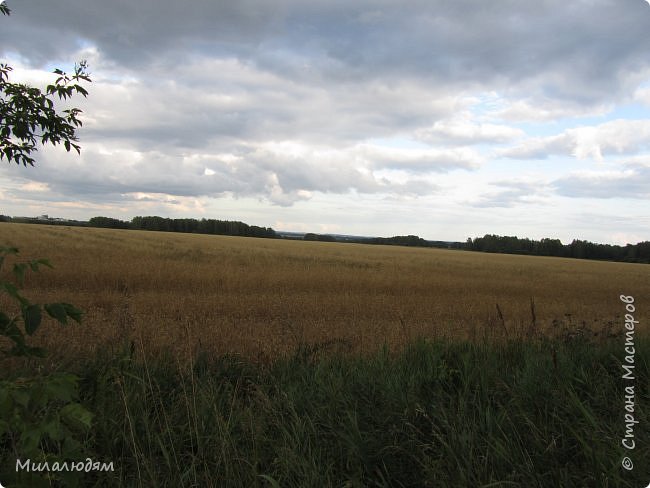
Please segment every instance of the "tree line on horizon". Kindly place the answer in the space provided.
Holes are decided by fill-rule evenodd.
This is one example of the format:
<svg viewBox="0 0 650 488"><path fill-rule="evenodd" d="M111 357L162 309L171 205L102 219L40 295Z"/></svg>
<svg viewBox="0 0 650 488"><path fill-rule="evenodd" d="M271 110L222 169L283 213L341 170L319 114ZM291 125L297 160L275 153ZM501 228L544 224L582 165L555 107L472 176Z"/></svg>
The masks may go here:
<svg viewBox="0 0 650 488"><path fill-rule="evenodd" d="M403 236L363 238L347 238L322 234L307 233L302 239L312 241L337 242L407 246L412 247L429 247L453 249L460 249L480 252L565 257L583 259L646 263L650 263L650 240L624 246L605 244L599 244L584 240L575 239L569 244L564 244L558 239L544 238L540 240L534 240L512 236L503 236L487 234L483 237L469 238L464 242L430 241L414 235Z"/></svg>
<svg viewBox="0 0 650 488"><path fill-rule="evenodd" d="M514 236L503 236L488 234L474 239L468 238L463 249L494 253L520 254L575 258L585 259L646 263L650 263L650 241L645 241L634 244L628 244L624 246L605 244L599 244L584 240L575 239L569 244L564 244L558 239L544 238L538 241Z"/></svg>
<svg viewBox="0 0 650 488"><path fill-rule="evenodd" d="M564 244L558 239L544 238L540 240L487 234L482 237L468 238L466 242L455 242L426 240L416 235L385 237L373 237L363 238L347 236L334 236L327 234L306 233L300 239L307 241L337 242L455 249L494 253L517 254L642 263L650 263L650 241L643 241L636 244L619 245L599 244L584 240L575 239L569 244ZM88 222L75 220L14 217L0 215L0 222L10 222L141 230L209 234L269 238L284 238L271 228L249 225L240 221L229 221L213 219L200 219L188 218L174 219L155 216L138 216L129 221L125 221L115 218L99 216L93 217Z"/></svg>
<svg viewBox="0 0 650 488"><path fill-rule="evenodd" d="M190 218L174 219L155 216L136 216L130 221L125 221L115 218L99 216L93 217L87 221L82 221L59 219L58 220L20 217L11 217L0 215L0 221L20 223L73 226L120 229L143 230L224 235L269 238L274 238L278 237L273 229L250 225L240 221L229 221L213 219L196 219Z"/></svg>
<svg viewBox="0 0 650 488"><path fill-rule="evenodd" d="M138 216L132 219L130 223L130 229L176 232L239 236L267 238L276 238L277 236L275 232L272 228L268 228L250 225L240 221L231 221L212 219L203 219L199 220L191 218L173 219L154 216L148 216L144 217Z"/></svg>

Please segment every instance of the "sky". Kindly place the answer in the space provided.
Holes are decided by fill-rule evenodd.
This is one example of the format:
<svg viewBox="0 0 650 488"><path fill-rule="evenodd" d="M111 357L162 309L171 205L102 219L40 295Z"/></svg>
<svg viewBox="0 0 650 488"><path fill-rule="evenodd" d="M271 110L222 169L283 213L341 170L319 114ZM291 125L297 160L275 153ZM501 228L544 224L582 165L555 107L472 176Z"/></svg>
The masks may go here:
<svg viewBox="0 0 650 488"><path fill-rule="evenodd" d="M76 61L87 60L92 79L88 99L74 98L71 106L82 108L81 155L51 146L39 148L34 168L0 163L0 213L15 216L49 215L83 220L98 215L128 220L137 215L238 220L279 230L378 236L416 234L426 239L460 241L488 233L533 238L584 239L599 243L627 244L650 239L650 5L644 0L490 0L356 0L127 1L69 0L62 2L12 0L10 17L0 17L0 59L14 67L10 80L44 88L55 79L54 68L72 71Z"/></svg>

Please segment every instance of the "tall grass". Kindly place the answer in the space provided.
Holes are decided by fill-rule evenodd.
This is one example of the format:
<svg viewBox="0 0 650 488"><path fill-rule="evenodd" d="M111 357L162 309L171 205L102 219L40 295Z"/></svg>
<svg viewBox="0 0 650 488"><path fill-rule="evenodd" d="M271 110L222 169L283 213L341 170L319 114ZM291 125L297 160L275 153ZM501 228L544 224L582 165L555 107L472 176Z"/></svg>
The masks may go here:
<svg viewBox="0 0 650 488"><path fill-rule="evenodd" d="M176 362L170 357L149 358L144 351L125 348L120 358L103 356L82 364L84 405L98 414L92 435L87 442L88 455L95 459L115 461L116 472L85 475L87 486L279 486L322 487L326 486L545 487L644 487L650 476L650 400L648 396L650 340L638 341L636 425L635 471L621 469L624 395L621 368L622 345L619 338L594 342L578 339L555 341L555 367L548 341L481 343L415 340L399 353L383 348L364 356L319 351L317 347L297 349L294 354L266 363L253 363L240 357L202 354Z"/></svg>

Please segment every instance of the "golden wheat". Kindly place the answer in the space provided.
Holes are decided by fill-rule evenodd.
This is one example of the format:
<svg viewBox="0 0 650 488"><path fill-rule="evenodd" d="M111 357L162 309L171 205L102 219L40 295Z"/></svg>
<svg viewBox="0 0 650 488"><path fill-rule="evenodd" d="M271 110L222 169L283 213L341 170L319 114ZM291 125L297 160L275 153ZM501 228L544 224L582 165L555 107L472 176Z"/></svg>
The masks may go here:
<svg viewBox="0 0 650 488"><path fill-rule="evenodd" d="M45 327L38 334L46 345L67 356L85 356L100 348L116 346L134 339L150 352L171 348L179 351L195 348L217 353L239 353L250 357L279 354L301 343L340 341L355 351L373 350L385 343L392 348L418 336L480 337L487 334L528 333L531 327L548 332L559 325L604 333L607 326L622 331L620 294L636 296L640 332L647 331L645 301L650 294L649 265L590 261L545 257L490 254L448 250L133 231L1 223L0 243L19 247L22 259L48 257L56 268L29 277L25 294L37 301L68 301L87 311L83 327ZM534 300L534 320L530 301Z"/></svg>

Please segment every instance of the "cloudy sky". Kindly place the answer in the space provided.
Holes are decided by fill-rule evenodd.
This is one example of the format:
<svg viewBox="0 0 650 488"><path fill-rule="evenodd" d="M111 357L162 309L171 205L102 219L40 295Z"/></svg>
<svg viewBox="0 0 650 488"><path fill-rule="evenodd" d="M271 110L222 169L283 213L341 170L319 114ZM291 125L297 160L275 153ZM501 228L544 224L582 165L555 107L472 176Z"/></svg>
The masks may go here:
<svg viewBox="0 0 650 488"><path fill-rule="evenodd" d="M11 80L46 87L56 66L71 71L76 60L87 59L92 76L88 99L73 100L84 112L80 156L49 146L39 151L35 168L0 164L0 213L31 216L40 214L81 219L99 215L128 219L138 215L229 219L286 230L386 236L414 233L428 239L461 240L489 233L535 238L581 239L622 244L650 239L650 5L645 0L492 0L353 0L126 1L72 0L54 2L12 0L12 16L0 18L0 57L14 67Z"/></svg>

